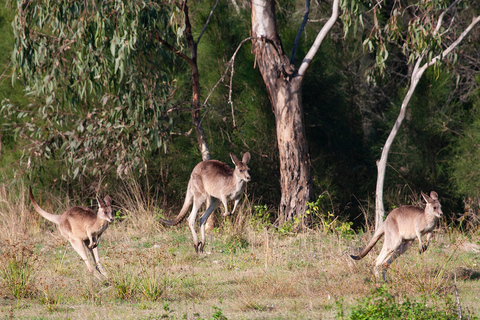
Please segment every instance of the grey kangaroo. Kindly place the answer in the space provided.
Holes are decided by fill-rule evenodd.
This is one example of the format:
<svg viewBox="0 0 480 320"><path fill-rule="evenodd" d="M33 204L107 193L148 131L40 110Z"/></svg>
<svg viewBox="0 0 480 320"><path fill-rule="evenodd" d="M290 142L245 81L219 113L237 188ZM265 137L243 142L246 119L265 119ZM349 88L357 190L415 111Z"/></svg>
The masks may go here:
<svg viewBox="0 0 480 320"><path fill-rule="evenodd" d="M113 221L113 217L111 205L111 198L107 195L103 200L96 196L99 207L97 214L89 208L77 206L70 208L61 215L50 214L41 208L34 199L31 187L29 189L30 199L36 211L46 219L58 225L60 232L72 245L75 250L85 262L89 271L100 280L104 280L97 274L89 261L85 248L86 245L92 256L97 270L109 280L109 277L100 262L98 250L98 243L101 235L107 228L109 223Z"/></svg>
<svg viewBox="0 0 480 320"><path fill-rule="evenodd" d="M373 247L382 236L385 235L384 243L380 253L376 260L375 269L375 275L378 276L378 268L382 265L382 277L384 282L386 279L386 273L388 268L392 262L409 248L415 239L418 239L419 254L426 251L433 231L439 218L443 215L437 193L432 190L430 197L423 193L421 193L426 202L425 210L418 206L406 205L392 210L383 223L376 231L369 243L361 253L357 256L351 255L353 259L358 260L362 259ZM427 234L425 246L423 246L421 236Z"/></svg>
<svg viewBox="0 0 480 320"><path fill-rule="evenodd" d="M247 183L250 179L248 163L250 159L250 153L248 152L243 155L242 161L239 161L235 155L230 154L231 159L235 165L235 169L230 168L226 163L215 160L202 161L196 165L191 174L187 189L186 198L179 214L174 220L170 221L161 219L163 223L172 226L177 224L183 220L191 204L193 203L192 209L188 219L189 224L193 237L194 247L196 252L202 252L205 244L205 223L212 212L223 203L225 210L222 216L227 216L234 213L243 193ZM197 212L207 199L209 199L209 205L205 212L201 217L200 222L201 240L199 243L195 227ZM234 200L234 206L232 212L228 212L227 200Z"/></svg>

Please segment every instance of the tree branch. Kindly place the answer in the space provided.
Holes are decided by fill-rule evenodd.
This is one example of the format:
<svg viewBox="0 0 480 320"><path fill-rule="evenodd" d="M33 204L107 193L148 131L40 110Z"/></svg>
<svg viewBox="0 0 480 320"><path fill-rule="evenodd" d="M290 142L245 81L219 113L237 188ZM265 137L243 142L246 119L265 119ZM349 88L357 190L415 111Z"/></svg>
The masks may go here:
<svg viewBox="0 0 480 320"><path fill-rule="evenodd" d="M299 29L295 38L290 58L290 62L293 66L295 63L295 57L301 35L303 31L308 20L309 10L310 4L310 0L306 0L305 7L305 14L304 14L302 23Z"/></svg>
<svg viewBox="0 0 480 320"><path fill-rule="evenodd" d="M394 139L399 130L405 116L407 106L414 92L417 85L426 69L434 64L439 60L443 58L451 52L466 36L477 23L480 22L480 15L479 17L474 18L470 24L454 42L445 50L430 61L421 66L422 61L427 51L426 50L421 54L418 55L413 72L412 73L409 88L402 102L400 112L383 148L380 160L377 163L377 173L378 171L376 190L376 217L375 219L376 229L377 231L383 221L384 214L383 195L383 188L388 154ZM440 15L435 32L437 32L446 11Z"/></svg>
<svg viewBox="0 0 480 320"><path fill-rule="evenodd" d="M209 23L214 11L216 8L218 4L219 0L216 0L216 2L212 9L206 22L202 29L202 30L196 42L196 44L197 46L199 42L205 31L207 26Z"/></svg>
<svg viewBox="0 0 480 320"><path fill-rule="evenodd" d="M191 59L179 50L177 50L171 45L159 36L157 30L157 34L155 36L156 40L157 40L162 44L169 50L173 52L175 54L183 59L188 63L191 65L192 63Z"/></svg>
<svg viewBox="0 0 480 320"><path fill-rule="evenodd" d="M480 16L479 16L475 18L474 18L470 24L454 42L446 49L440 54L433 58L428 64L424 65L425 69L431 66L437 62L438 60L442 59L454 50L459 44L466 36L477 23L480 22Z"/></svg>
<svg viewBox="0 0 480 320"><path fill-rule="evenodd" d="M315 40L314 43L303 60L299 68L298 73L299 76L302 77L304 76L313 59L320 47L324 39L331 29L336 21L339 15L339 0L334 0L332 6L332 15L322 28Z"/></svg>
<svg viewBox="0 0 480 320"><path fill-rule="evenodd" d="M219 84L221 82L223 82L227 74L230 67L234 68L233 67L234 61L238 52L243 44L250 40L257 39L259 38L251 36L241 41L229 62L228 61L227 67L224 73L214 86L210 91L210 92L206 98L202 106L205 107L209 99L213 92Z"/></svg>

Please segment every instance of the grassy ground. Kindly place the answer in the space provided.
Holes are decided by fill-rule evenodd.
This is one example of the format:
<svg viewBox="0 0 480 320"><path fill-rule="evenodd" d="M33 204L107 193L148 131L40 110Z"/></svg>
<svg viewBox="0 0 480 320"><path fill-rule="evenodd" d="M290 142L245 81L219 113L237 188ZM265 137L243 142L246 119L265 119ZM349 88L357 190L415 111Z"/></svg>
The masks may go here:
<svg viewBox="0 0 480 320"><path fill-rule="evenodd" d="M0 319L7 319L295 319L333 319L343 313L347 317L352 307L382 284L374 279L372 267L380 246L360 261L354 261L348 256L366 243L371 234L341 235L314 230L299 234L291 234L267 227L251 216L251 208L245 205L235 217L227 219L220 229L209 236L204 254L196 255L191 244L191 235L184 221L179 227L166 229L156 223L154 217L158 209L137 197L121 199L122 213L127 217L109 226L100 242L99 249L103 264L113 280L111 285L105 285L89 274L84 263L55 227L33 212L21 194L24 188L0 187ZM479 232L466 234L443 228L437 232L428 251L420 256L413 248L392 264L385 289L400 301L407 297L419 301L429 296L428 304L441 306L447 297L455 299L455 287L463 308L480 316L479 256L480 240ZM59 214L64 209L58 201L53 201L54 210L44 201L45 208Z"/></svg>

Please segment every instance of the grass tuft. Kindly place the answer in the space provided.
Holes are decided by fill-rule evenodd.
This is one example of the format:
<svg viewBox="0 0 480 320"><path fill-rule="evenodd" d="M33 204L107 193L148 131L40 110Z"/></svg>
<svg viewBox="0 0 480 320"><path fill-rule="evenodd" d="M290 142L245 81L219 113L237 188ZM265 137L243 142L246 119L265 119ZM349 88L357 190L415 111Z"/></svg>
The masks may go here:
<svg viewBox="0 0 480 320"><path fill-rule="evenodd" d="M17 299L33 297L35 293L34 278L36 267L37 258L32 245L26 245L20 242L15 242L13 243L7 243L2 249L2 253L0 259L0 274L6 293L11 295Z"/></svg>

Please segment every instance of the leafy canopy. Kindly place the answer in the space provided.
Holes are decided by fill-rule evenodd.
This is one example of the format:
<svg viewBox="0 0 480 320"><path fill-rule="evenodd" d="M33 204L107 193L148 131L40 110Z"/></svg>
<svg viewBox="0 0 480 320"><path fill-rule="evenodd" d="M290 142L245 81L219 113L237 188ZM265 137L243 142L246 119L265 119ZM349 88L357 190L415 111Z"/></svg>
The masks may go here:
<svg viewBox="0 0 480 320"><path fill-rule="evenodd" d="M24 83L26 93L37 97L37 103L22 110L7 100L3 102L2 112L12 120L8 124L16 135L32 141L28 163L56 156L66 161L69 175L77 176L81 173L102 173L113 167L119 175L138 166L141 172L146 165L145 156L161 147L166 148L166 141L173 122L168 112L176 108L172 95L175 89L173 73L175 66L175 55L160 44L158 38L164 38L181 47L182 35L184 30L183 13L170 1L98 1L92 0L70 1L16 1L17 13L14 20L15 43L12 55L14 67L13 83L19 77Z"/></svg>

